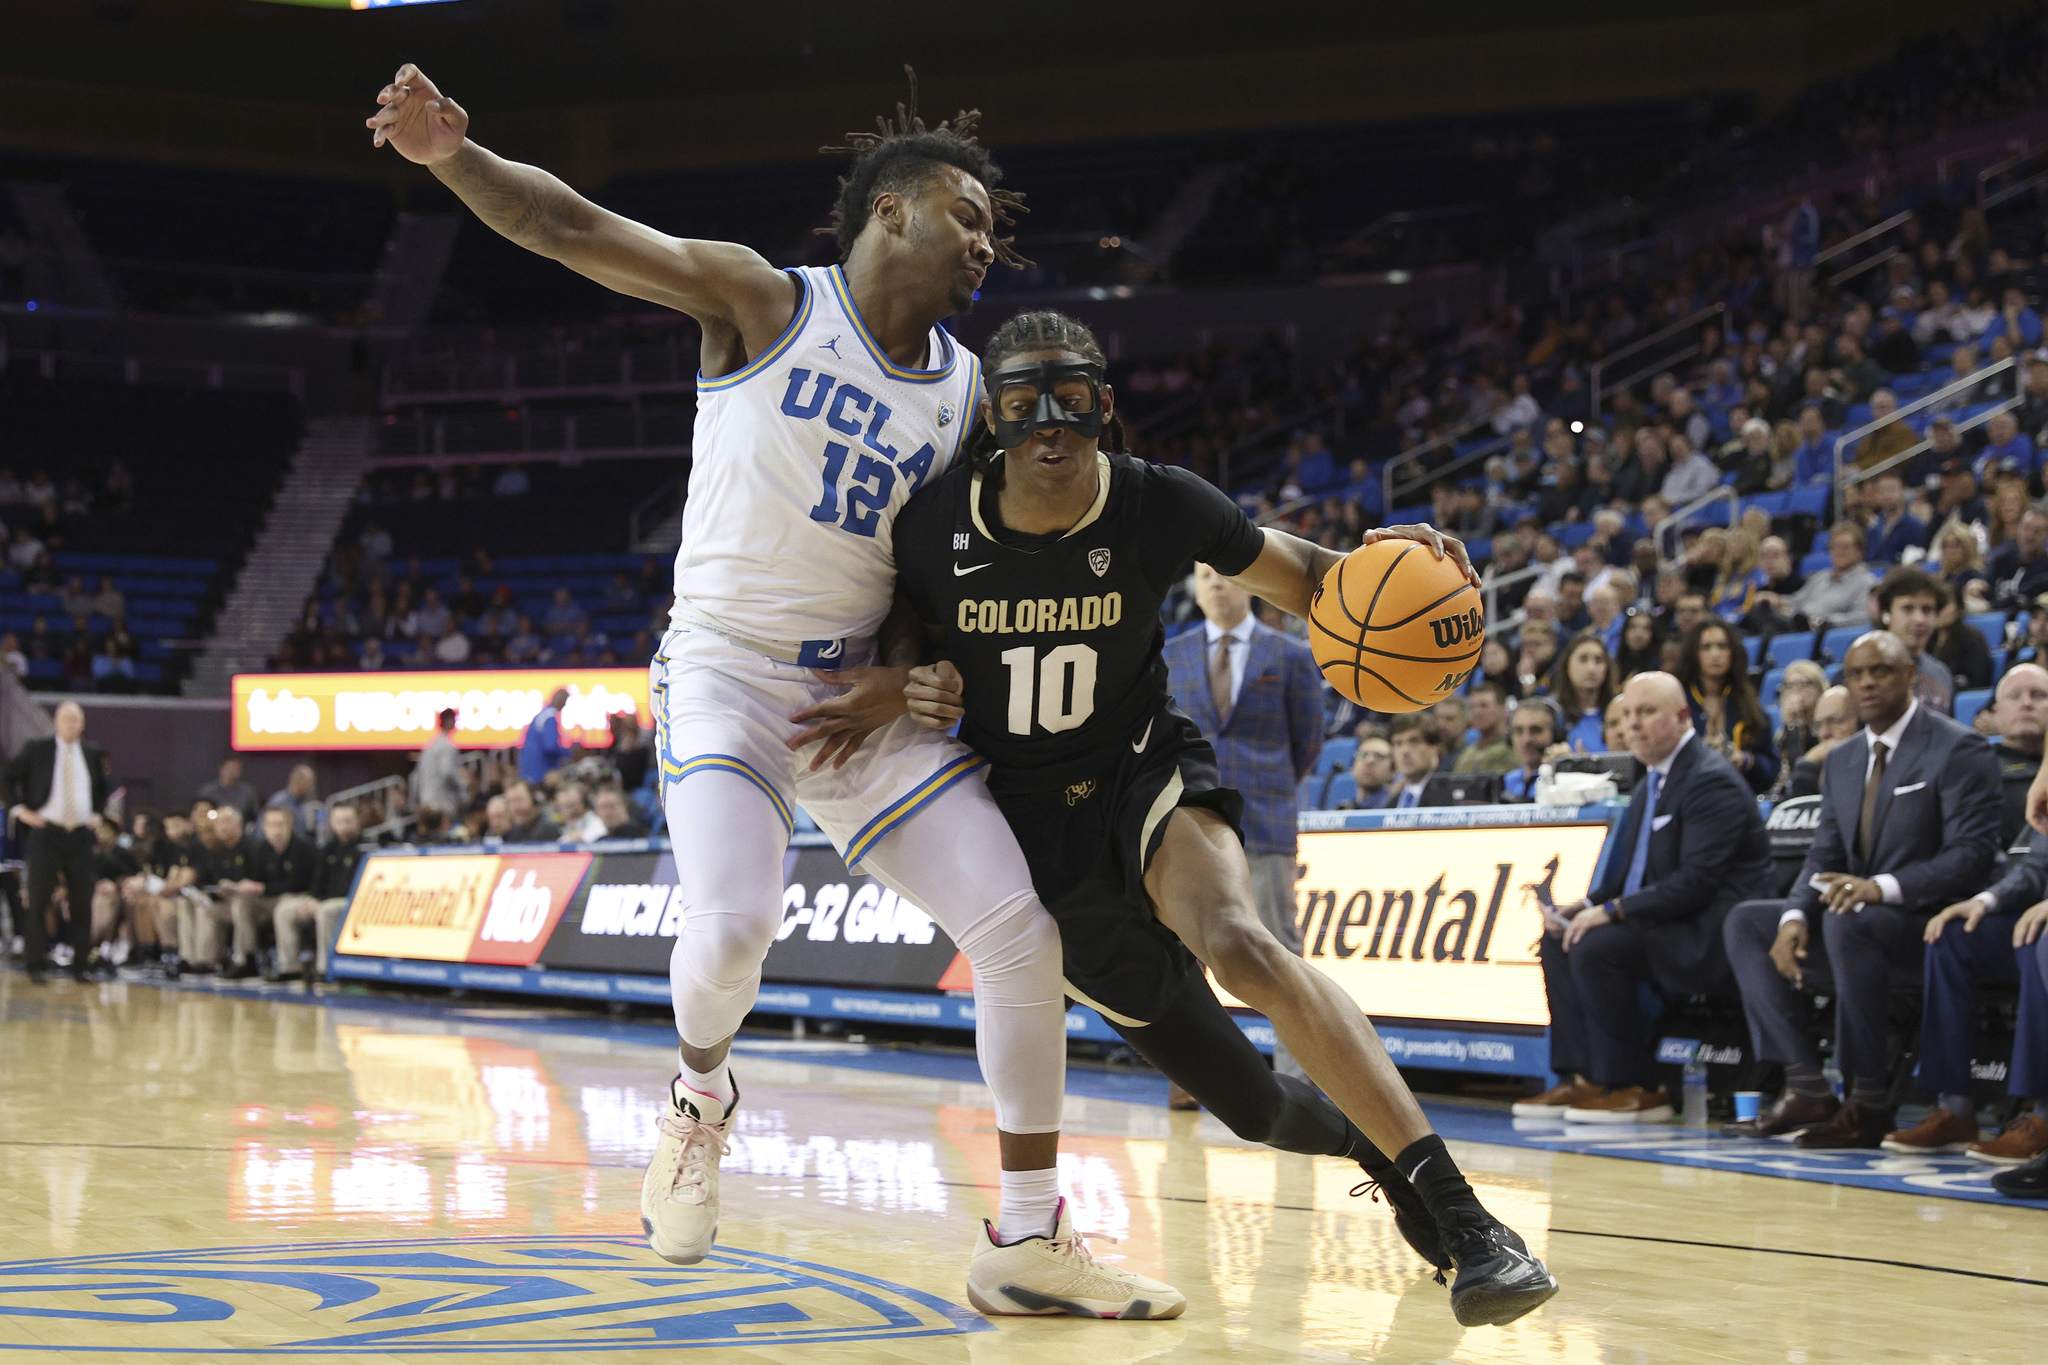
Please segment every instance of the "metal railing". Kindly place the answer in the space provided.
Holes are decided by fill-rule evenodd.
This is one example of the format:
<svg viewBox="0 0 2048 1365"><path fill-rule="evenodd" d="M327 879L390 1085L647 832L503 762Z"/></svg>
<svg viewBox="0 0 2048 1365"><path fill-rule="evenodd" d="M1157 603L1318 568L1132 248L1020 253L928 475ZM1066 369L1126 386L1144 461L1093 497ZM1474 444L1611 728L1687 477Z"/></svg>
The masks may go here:
<svg viewBox="0 0 2048 1365"><path fill-rule="evenodd" d="M1383 467L1382 475L1384 496L1383 511L1392 510L1395 493L1394 474L1398 466L1419 461L1428 453L1447 445L1455 447L1456 443L1491 421L1491 414L1485 414L1462 423L1425 442L1401 452L1390 458ZM1416 485L1411 484L1403 487L1411 489Z"/></svg>
<svg viewBox="0 0 2048 1365"><path fill-rule="evenodd" d="M1734 525L1740 514L1740 496L1733 485L1722 484L1672 512L1658 522L1651 532L1652 543L1657 549L1660 561L1672 558L1665 550L1665 532L1674 527L1683 528L1684 523L1714 503L1725 500L1730 503L1730 526Z"/></svg>
<svg viewBox="0 0 2048 1365"><path fill-rule="evenodd" d="M2010 357L1980 368L1972 373L1910 403L1881 419L1874 419L1837 437L1833 447L1831 514L1838 516L1846 487L1843 454L1846 449L1874 432L1963 392L1977 388L1994 375L2016 369L2018 357Z"/></svg>
<svg viewBox="0 0 2048 1365"><path fill-rule="evenodd" d="M324 805L329 813L343 804L354 804L374 796L388 817L374 825L364 826L359 835L360 842L376 842L382 834L401 832L412 822L415 812L411 809L409 799L404 810L396 818L389 818L390 807L387 793L395 788L409 796L409 784L406 778L391 776L335 792L325 799Z"/></svg>
<svg viewBox="0 0 2048 1365"><path fill-rule="evenodd" d="M1589 411L1591 420L1598 421L1603 393L1610 390L1619 391L1645 376L1698 353L1700 346L1698 342L1665 356L1646 368L1610 385L1605 385L1605 374L1614 363L1657 343L1704 324L1710 318L1725 314L1726 304L1717 303L1694 313L1648 336L1641 338L1594 362L1589 369Z"/></svg>
<svg viewBox="0 0 2048 1365"><path fill-rule="evenodd" d="M247 362L227 362L178 357L144 356L33 348L9 348L0 329L0 373L15 365L33 365L43 380L63 379L236 390L285 391L302 398L305 387L305 371L299 367Z"/></svg>
<svg viewBox="0 0 2048 1365"><path fill-rule="evenodd" d="M1979 209L1986 209L2011 197L2015 187L2009 185L1997 191L1990 190L1991 182L2012 172L2028 162L2048 154L2048 146L2028 147L2022 142L2011 154L1978 171L1976 175L1975 197ZM1986 150L1980 147L1971 149L1963 155ZM1949 165L1945 158L1941 168L1945 172ZM2002 146L2012 146L2014 142L2008 141Z"/></svg>
<svg viewBox="0 0 2048 1365"><path fill-rule="evenodd" d="M1851 467L1844 477L1843 489L1854 486L1914 459L1933 447L1932 437L1925 437L1911 446L1866 469ZM1958 436L1988 422L2001 413L2012 411L2021 406L2023 400L2016 396L1993 405L1985 411L1954 425Z"/></svg>
<svg viewBox="0 0 2048 1365"><path fill-rule="evenodd" d="M1228 492L1231 486L1231 467L1234 459L1277 437L1291 432L1306 422L1328 413L1334 413L1333 435L1340 440L1344 434L1344 402L1339 398L1331 398L1297 411L1235 442L1223 450L1218 459L1218 487Z"/></svg>
<svg viewBox="0 0 2048 1365"><path fill-rule="evenodd" d="M578 395L627 397L642 394L694 392L698 361L694 347L672 342L588 351L565 350L397 357L384 368L380 388L381 405L387 408L403 403L432 402L516 401Z"/></svg>
<svg viewBox="0 0 2048 1365"><path fill-rule="evenodd" d="M1533 565L1496 577L1489 566L1487 572L1482 575L1481 589L1488 633L1511 628L1523 619L1524 613L1518 611L1508 620L1500 619L1498 609L1498 594L1501 589L1522 582L1540 578L1549 572L1547 566Z"/></svg>
<svg viewBox="0 0 2048 1365"><path fill-rule="evenodd" d="M1914 212L1903 211L1816 254L1814 264L1816 271L1825 263L1898 230L1915 217ZM1832 288L1901 254L1903 248L1895 243L1851 266L1827 277L1827 284Z"/></svg>
<svg viewBox="0 0 2048 1365"><path fill-rule="evenodd" d="M635 506L629 516L628 546L637 548L647 543L656 525L672 530L679 520L688 482L682 475L665 482Z"/></svg>
<svg viewBox="0 0 2048 1365"><path fill-rule="evenodd" d="M1480 464L1511 446L1513 436L1511 432L1487 442L1396 488L1390 478L1386 479L1385 498L1382 511L1383 515L1391 514L1400 498L1414 493L1475 464Z"/></svg>

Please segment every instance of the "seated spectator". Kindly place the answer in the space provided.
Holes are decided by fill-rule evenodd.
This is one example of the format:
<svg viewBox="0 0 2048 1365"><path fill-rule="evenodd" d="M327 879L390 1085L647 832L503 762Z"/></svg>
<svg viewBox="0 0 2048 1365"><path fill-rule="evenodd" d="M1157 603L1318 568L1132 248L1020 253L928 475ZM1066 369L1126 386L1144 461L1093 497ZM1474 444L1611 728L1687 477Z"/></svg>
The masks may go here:
<svg viewBox="0 0 2048 1365"><path fill-rule="evenodd" d="M622 790L616 785L606 784L597 789L593 798L593 811L603 827L602 838L617 839L633 839L650 837L650 828L634 814Z"/></svg>
<svg viewBox="0 0 2048 1365"><path fill-rule="evenodd" d="M1582 754L1604 751L1604 711L1617 690L1613 660L1600 640L1591 634L1576 637L1560 655L1552 673L1549 692L1566 724L1558 739L1571 753Z"/></svg>
<svg viewBox="0 0 2048 1365"><path fill-rule="evenodd" d="M1555 620L1560 632L1567 636L1574 635L1587 628L1592 622L1585 603L1586 575L1574 567L1561 575L1558 584Z"/></svg>
<svg viewBox="0 0 2048 1365"><path fill-rule="evenodd" d="M478 634L503 641L516 633L521 619L513 604L509 584L499 583L477 619Z"/></svg>
<svg viewBox="0 0 2048 1365"><path fill-rule="evenodd" d="M530 618L523 615L518 617L516 632L505 642L504 657L508 664L530 664L538 660L543 650L543 643L534 630Z"/></svg>
<svg viewBox="0 0 2048 1365"><path fill-rule="evenodd" d="M359 658L359 668L364 671L381 671L389 665L384 653L381 639L373 635L364 641L362 652Z"/></svg>
<svg viewBox="0 0 2048 1365"><path fill-rule="evenodd" d="M1936 533L1933 546L1933 569L1958 603L1976 603L1963 607L1967 613L1989 610L1990 586L1976 534L1968 525L1951 521Z"/></svg>
<svg viewBox="0 0 2048 1365"><path fill-rule="evenodd" d="M1800 411L1797 421L1800 443L1793 452L1794 482L1801 486L1831 483L1834 476L1834 459L1833 442L1829 438L1822 407L1817 404L1809 404Z"/></svg>
<svg viewBox="0 0 2048 1365"><path fill-rule="evenodd" d="M1770 790L1778 776L1778 758L1767 719L1747 672L1746 650L1731 626L1712 618L1703 621L1682 640L1678 677L1684 685L1695 724L1707 746L1726 757L1758 795Z"/></svg>
<svg viewBox="0 0 2048 1365"><path fill-rule="evenodd" d="M2001 847L2012 851L2030 837L2026 814L2027 796L2043 759L2044 736L2048 736L2048 667L2024 662L2009 669L1999 682L1992 706L1985 708L1993 717L1993 749L2000 765L2005 806L2000 828ZM2048 844L2048 839L2032 836L2036 843Z"/></svg>
<svg viewBox="0 0 2048 1365"><path fill-rule="evenodd" d="M553 635L572 634L577 626L586 622L587 616L581 606L577 604L567 587L557 587L554 592L551 603L544 619L545 628Z"/></svg>
<svg viewBox="0 0 2048 1365"><path fill-rule="evenodd" d="M1960 604L1951 595L1937 614L1936 628L1927 651L1950 671L1957 692L1986 688L1993 685L1993 662L1989 646L1983 634L1964 620Z"/></svg>
<svg viewBox="0 0 2048 1365"><path fill-rule="evenodd" d="M1515 667L1519 683L1519 694L1523 696L1537 695L1546 690L1549 673L1557 651L1557 633L1554 624L1546 620L1530 620L1524 622L1519 635L1519 649Z"/></svg>
<svg viewBox="0 0 2048 1365"><path fill-rule="evenodd" d="M1489 681L1499 683L1510 698L1520 697L1521 685L1517 671L1515 653L1498 634L1491 634L1482 646L1479 663L1474 675L1476 681Z"/></svg>
<svg viewBox="0 0 2048 1365"><path fill-rule="evenodd" d="M127 657L118 640L109 637L101 651L92 658L92 679L95 690L108 693L128 693L135 691L136 675L133 660Z"/></svg>
<svg viewBox="0 0 2048 1365"><path fill-rule="evenodd" d="M1612 654L1619 650L1624 623L1622 593L1616 586L1603 585L1587 595L1587 628Z"/></svg>
<svg viewBox="0 0 2048 1365"><path fill-rule="evenodd" d="M1463 773L1503 772L1514 763L1512 744L1508 735L1507 691L1500 683L1482 680L1471 685L1467 693L1468 717L1474 738L1456 754L1451 771Z"/></svg>
<svg viewBox="0 0 2048 1365"><path fill-rule="evenodd" d="M1809 660L1798 660L1786 667L1777 700L1781 723L1774 740L1780 763L1780 775L1771 795L1780 797L1790 784L1796 763L1818 742L1814 714L1821 695L1829 689L1826 675L1819 665Z"/></svg>
<svg viewBox="0 0 2048 1365"><path fill-rule="evenodd" d="M472 576L465 574L458 577L456 594L449 605L458 622L477 620L486 608L488 602L476 587Z"/></svg>
<svg viewBox="0 0 2048 1365"><path fill-rule="evenodd" d="M1917 700L1946 716L1952 714L1956 680L1947 666L1929 650L1942 612L1953 601L1942 582L1916 567L1894 568L1877 587L1876 597L1880 618L1878 624L1905 642L1913 657L1918 675L1914 689Z"/></svg>
<svg viewBox="0 0 2048 1365"><path fill-rule="evenodd" d="M1713 491L1721 483L1721 471L1704 451L1696 449L1683 434L1674 433L1668 442L1669 468L1659 488L1660 496L1674 507L1683 507Z"/></svg>
<svg viewBox="0 0 2048 1365"><path fill-rule="evenodd" d="M414 634L425 637L430 640L438 640L454 626L454 615L443 601L437 589L430 586L425 589L419 608L414 617Z"/></svg>
<svg viewBox="0 0 2048 1365"><path fill-rule="evenodd" d="M2008 287L2003 292L1999 312L1990 321L1982 334L1981 341L1987 345L2000 338L2005 338L2017 348L2032 348L2041 345L2043 333L2040 316L2027 302L2024 291L2017 287Z"/></svg>
<svg viewBox="0 0 2048 1365"><path fill-rule="evenodd" d="M1414 712L1395 716L1390 725L1391 751L1397 775L1396 794L1389 807L1404 809L1421 806L1427 780L1439 770L1444 745L1434 720L1426 713Z"/></svg>
<svg viewBox="0 0 2048 1365"><path fill-rule="evenodd" d="M637 614L642 608L641 593L630 581L626 573L622 571L614 575L613 582L604 589L603 605L606 612L616 614Z"/></svg>
<svg viewBox="0 0 2048 1365"><path fill-rule="evenodd" d="M1865 561L1866 534L1861 526L1849 521L1838 522L1829 532L1827 545L1831 567L1808 577L1802 587L1788 601L1794 625L1819 632L1832 628L1866 625L1869 621L1869 596L1877 581ZM2048 549L2048 518L2044 518L2043 544ZM2044 578L2048 578L2048 563L2043 563Z"/></svg>
<svg viewBox="0 0 2048 1365"><path fill-rule="evenodd" d="M1750 615L1756 603L1756 595L1764 588L1766 577L1759 564L1759 540L1748 527L1738 527L1727 535L1725 553L1710 592L1709 611L1731 624L1738 623Z"/></svg>
<svg viewBox="0 0 2048 1365"><path fill-rule="evenodd" d="M2026 633L2010 652L2007 664L2007 672L2023 662L2033 662L2048 667L2048 593L2036 599L2026 619Z"/></svg>
<svg viewBox="0 0 2048 1365"><path fill-rule="evenodd" d="M101 576L98 593L92 599L91 608L94 613L111 621L125 620L125 597L116 587L112 575Z"/></svg>
<svg viewBox="0 0 2048 1365"><path fill-rule="evenodd" d="M434 845L452 842L450 814L438 804L426 803L417 808L411 835L407 842L417 845Z"/></svg>
<svg viewBox="0 0 2048 1365"><path fill-rule="evenodd" d="M501 837L510 842L551 842L563 838L560 826L543 809L538 791L534 784L524 779L517 779L506 784L504 792L506 827Z"/></svg>
<svg viewBox="0 0 2048 1365"><path fill-rule="evenodd" d="M291 810L274 804L263 812L260 838L249 846L247 867L238 880L229 881L229 915L233 928L234 962L220 974L224 980L245 979L257 975L260 969L256 956L260 926L273 922L277 908L284 897L305 894L311 886L315 854L313 846L295 832Z"/></svg>
<svg viewBox="0 0 2048 1365"><path fill-rule="evenodd" d="M1616 680L1622 684L1637 673L1660 670L1663 639L1662 624L1650 608L1638 605L1627 609L1619 635L1619 646L1614 650Z"/></svg>
<svg viewBox="0 0 2048 1365"><path fill-rule="evenodd" d="M507 798L501 794L490 797L485 804L485 838L501 840L506 839L512 827Z"/></svg>
<svg viewBox="0 0 2048 1365"><path fill-rule="evenodd" d="M1473 738L1469 707L1464 695L1456 694L1444 698L1429 709L1441 741L1443 752L1438 771L1447 772L1453 771L1456 757Z"/></svg>
<svg viewBox="0 0 2048 1365"><path fill-rule="evenodd" d="M1974 462L1974 471L1980 480L1988 480L2000 474L2011 474L2030 479L2037 468L2038 458L2032 438L2020 431L2013 413L2009 411L1996 414L1986 423L1987 443Z"/></svg>
<svg viewBox="0 0 2048 1365"><path fill-rule="evenodd" d="M272 917L277 949L276 964L267 979L277 981L301 978L307 981L326 977L328 950L347 904L360 857L360 817L354 805L343 802L330 813L331 837L315 851L310 885L302 895L280 897ZM302 937L310 926L314 936L310 950L304 947Z"/></svg>
<svg viewBox="0 0 2048 1365"><path fill-rule="evenodd" d="M239 756L231 753L223 757L218 766L216 779L201 786L195 796L195 800L205 802L208 810L224 806L234 807L247 823L256 821L261 802L255 788L244 779L243 761ZM206 828L201 822L205 812L196 812L194 818L196 826Z"/></svg>
<svg viewBox="0 0 2048 1365"><path fill-rule="evenodd" d="M1350 800L1338 803L1337 809L1376 810L1390 806L1398 794L1391 746L1384 727L1372 725L1359 737L1351 770L1356 793Z"/></svg>
<svg viewBox="0 0 2048 1365"><path fill-rule="evenodd" d="M1838 744L1853 736L1857 728L1853 703L1846 688L1838 685L1829 687L1815 703L1813 725L1816 742L1793 766L1792 775L1785 792L1786 797L1813 795L1820 793L1823 760Z"/></svg>
<svg viewBox="0 0 2048 1365"><path fill-rule="evenodd" d="M1933 912L1975 894L1989 878L1996 859L2000 803L1998 765L1983 737L1915 701L1912 654L1896 635L1873 630L1849 649L1843 676L1865 730L1826 756L1818 831L1788 901L1752 900L1736 906L1726 922L1725 943L1742 992L1756 1057L1785 1067L1785 1091L1756 1119L1731 1130L1758 1138L1798 1132L1797 1144L1809 1149L1876 1148L1892 1129L1889 1010L1893 977L1920 973L1925 929ZM1838 1105L1821 1070L1819 1054L1798 997L1801 991L1830 996L1836 1003L1836 1060L1850 1095Z"/></svg>
<svg viewBox="0 0 2048 1365"><path fill-rule="evenodd" d="M432 644L431 653L433 660L438 663L454 666L469 662L472 655L471 641L451 619L440 638Z"/></svg>
<svg viewBox="0 0 2048 1365"><path fill-rule="evenodd" d="M1515 1106L1517 1116L1556 1115L1568 1121L1610 1123L1660 1122L1673 1117L1671 1099L1658 1080L1656 1029L1644 1021L1639 988L1652 985L1668 995L1736 995L1735 980L1723 943L1722 927L1732 906L1761 890L1770 865L1770 844L1748 783L1698 738L1682 687L1669 674L1649 673L1632 680L1623 696L1633 755L1646 768L1617 831L1605 878L1575 905L1544 907L1545 932L1538 946L1550 1008L1553 1069L1566 1079L1548 1093Z"/></svg>
<svg viewBox="0 0 2048 1365"><path fill-rule="evenodd" d="M1547 697L1531 697L1518 704L1510 716L1509 732L1515 755L1514 765L1502 777L1502 799L1509 802L1532 802L1536 800L1536 788L1541 766L1551 758L1566 752L1561 740L1563 729L1560 712L1554 701Z"/></svg>
<svg viewBox="0 0 2048 1365"><path fill-rule="evenodd" d="M85 618L93 612L93 596L87 592L82 576L72 575L60 596L60 607L64 615L75 618Z"/></svg>
<svg viewBox="0 0 2048 1365"><path fill-rule="evenodd" d="M0 666L12 673L18 679L26 679L28 671L28 660L15 633L0 634Z"/></svg>
<svg viewBox="0 0 2048 1365"><path fill-rule="evenodd" d="M566 841L591 842L605 837L605 824L588 806L588 789L578 782L563 781L556 791L553 805L555 821L560 828L560 837Z"/></svg>
<svg viewBox="0 0 2048 1365"><path fill-rule="evenodd" d="M317 773L310 764L301 763L294 766L289 773L286 786L273 794L266 804L266 809L283 809L291 816L293 831L301 837L315 841L324 835L327 816L325 805L317 795Z"/></svg>
<svg viewBox="0 0 2048 1365"><path fill-rule="evenodd" d="M1865 555L1866 561L1873 564L1891 564L1899 562L1906 549L1924 544L1927 528L1907 510L1903 477L1895 471L1887 471L1868 481L1866 506L1872 513L1867 532Z"/></svg>

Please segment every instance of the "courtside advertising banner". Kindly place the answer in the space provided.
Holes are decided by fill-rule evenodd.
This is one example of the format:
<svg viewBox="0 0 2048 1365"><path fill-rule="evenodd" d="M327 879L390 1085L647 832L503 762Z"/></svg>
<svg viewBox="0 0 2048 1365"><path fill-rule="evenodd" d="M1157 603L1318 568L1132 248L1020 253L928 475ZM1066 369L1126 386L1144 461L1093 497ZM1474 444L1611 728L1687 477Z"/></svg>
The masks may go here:
<svg viewBox="0 0 2048 1365"><path fill-rule="evenodd" d="M1297 885L1296 912L1305 956L1375 1017L1501 1025L1548 1025L1549 1018L1536 946L1543 931L1537 889L1562 904L1585 896L1607 834L1605 823L1497 828L1356 830L1301 833L1298 845L1304 875ZM1226 1004L1240 1003L1218 989Z"/></svg>
<svg viewBox="0 0 2048 1365"><path fill-rule="evenodd" d="M566 687L571 695L560 719L563 741L597 749L610 745L609 717L632 714L651 727L647 670L643 668L544 669L234 675L231 686L232 743L235 750L418 750L434 737L439 711L453 707L459 715L453 742L465 749L514 747L556 689Z"/></svg>
<svg viewBox="0 0 2048 1365"><path fill-rule="evenodd" d="M375 853L367 859L338 937L337 952L350 955L665 976L684 911L668 852L548 852L501 854L479 851L454 854ZM792 847L786 852L782 921L764 966L764 979L777 982L917 990L972 986L954 946L924 911L867 877L850 875L832 847Z"/></svg>

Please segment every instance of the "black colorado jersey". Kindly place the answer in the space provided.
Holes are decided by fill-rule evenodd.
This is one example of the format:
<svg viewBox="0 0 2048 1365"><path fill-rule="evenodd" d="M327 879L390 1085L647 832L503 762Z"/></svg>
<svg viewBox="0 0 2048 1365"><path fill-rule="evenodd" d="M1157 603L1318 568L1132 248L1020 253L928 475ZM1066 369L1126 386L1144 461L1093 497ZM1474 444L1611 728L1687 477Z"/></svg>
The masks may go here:
<svg viewBox="0 0 2048 1365"><path fill-rule="evenodd" d="M1116 454L1102 456L1101 487L1095 506L1064 534L1026 535L1000 525L997 490L978 465L959 465L916 495L895 519L894 544L900 589L926 623L944 630L941 657L953 662L964 679L965 713L959 737L995 765L997 781L1015 785L1064 785L1063 773L1124 745L1169 700L1159 606L1190 559L1232 576L1250 567L1264 546L1263 532L1221 491L1189 472Z"/></svg>

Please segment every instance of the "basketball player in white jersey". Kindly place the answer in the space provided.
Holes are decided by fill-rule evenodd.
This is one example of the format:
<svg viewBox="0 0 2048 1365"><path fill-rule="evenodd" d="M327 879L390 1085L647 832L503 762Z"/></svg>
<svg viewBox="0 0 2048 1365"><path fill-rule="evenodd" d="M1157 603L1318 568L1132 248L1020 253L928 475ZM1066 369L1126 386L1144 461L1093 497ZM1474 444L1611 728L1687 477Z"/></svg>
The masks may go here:
<svg viewBox="0 0 2048 1365"><path fill-rule="evenodd" d="M973 114L929 129L912 115L856 139L834 220L843 265L783 271L743 245L673 238L593 205L544 170L503 160L467 139L468 115L410 64L379 94L373 141L426 166L495 231L616 291L689 313L703 328L698 412L671 627L654 662L651 682L667 818L686 913L670 965L682 1064L642 1191L642 1219L655 1252L680 1265L703 1260L718 1233L718 1167L738 1104L727 1049L756 996L763 958L782 925L782 862L797 802L833 840L849 864L930 913L974 966L978 1055L996 1104L1004 1189L997 1226L976 1233L968 1296L987 1311L1142 1318L1178 1316L1185 1300L1174 1288L1094 1261L1059 1199L1055 1163L1066 1061L1060 941L1015 840L984 786L982 758L901 714L901 684L856 688L895 718L874 728L837 714L832 763L797 758L798 721L867 673L893 590L892 519L912 493L955 461L979 401L979 364L936 324L969 306L986 269L1008 251L994 235L1007 195L988 153L969 136Z"/></svg>

